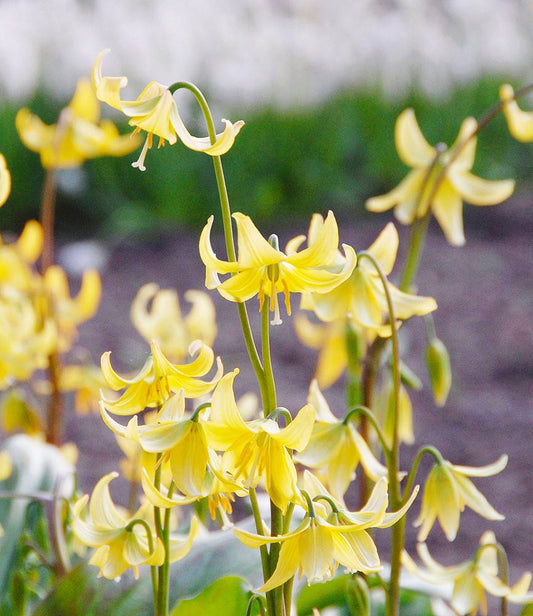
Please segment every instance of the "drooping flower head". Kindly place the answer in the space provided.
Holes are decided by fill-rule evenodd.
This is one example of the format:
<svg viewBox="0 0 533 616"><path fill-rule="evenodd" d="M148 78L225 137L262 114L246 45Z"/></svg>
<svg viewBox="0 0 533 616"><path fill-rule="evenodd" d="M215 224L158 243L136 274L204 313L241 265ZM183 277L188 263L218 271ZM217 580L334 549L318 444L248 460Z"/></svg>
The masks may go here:
<svg viewBox="0 0 533 616"><path fill-rule="evenodd" d="M284 253L276 246L276 239L269 242L262 236L249 217L240 213L232 214L237 224L238 242L238 259L234 262L228 262L218 259L211 246L210 235L214 217L210 217L202 232L200 240L200 255L206 267L206 286L210 289L216 288L223 297L231 301L245 302L258 294L261 309L266 297L269 297L270 310L274 312L273 324L281 324L278 296L279 292L284 294L287 313L291 315L290 293L313 292L319 294L327 293L348 278L355 267L356 257L352 248L344 244L345 260L340 270L334 272L327 269L337 257L338 249L338 229L334 214L330 211L316 237L315 241L306 248L298 252L299 248L305 240L305 236L301 235L289 241ZM233 274L221 283L218 274Z"/></svg>
<svg viewBox="0 0 533 616"><path fill-rule="evenodd" d="M120 90L127 86L128 80L126 76L114 77L102 76L103 57L109 52L108 48L99 53L94 63L92 73L92 82L98 99L119 110L130 118L129 124L135 127L134 135L143 130L148 134L139 159L132 165L143 171L145 170L144 162L148 149L152 148L154 135L159 137L159 148L167 141L172 145L179 139L184 145L193 150L203 152L212 156L219 156L227 152L231 147L244 122L240 120L234 124L227 120L222 120L226 125L224 131L216 136L216 143L211 143L209 137L201 138L195 137L189 133L180 116L172 93L169 88L155 81L150 82L144 89L136 100L130 101L122 100Z"/></svg>
<svg viewBox="0 0 533 616"><path fill-rule="evenodd" d="M391 326L386 323L388 315L387 301L383 283L373 263L368 259L361 256L357 261L357 265L341 284L325 293L313 293L304 297L302 308L312 309L320 319L328 322L348 316L357 326L370 330L380 336L391 336ZM435 299L402 292L389 281L388 288L397 321L402 321L412 317L424 315L435 310L437 306ZM389 222L367 251L379 264L386 277L391 273L395 262L399 244L398 232L392 223ZM338 254L337 263L344 261Z"/></svg>
<svg viewBox="0 0 533 616"><path fill-rule="evenodd" d="M449 150L445 150L445 146L438 150L426 141L417 123L414 111L406 108L398 117L395 129L395 140L398 153L402 161L412 169L400 184L387 194L369 199L366 203L367 210L381 212L394 208L394 214L401 223L410 225L418 218L422 218L430 208L442 229L449 243L453 245L461 245L465 243L462 214L463 200L474 205L494 205L503 201L511 195L514 189L514 180L491 181L480 178L470 173L474 163L477 140L474 135L477 125L475 118L468 118L463 121L457 139ZM444 168L444 177L430 204L429 199L435 190L435 183Z"/></svg>
<svg viewBox="0 0 533 616"><path fill-rule="evenodd" d="M276 420L270 417L244 422L236 403L233 391L233 382L239 370L235 370L223 377L213 393L210 419L205 426L209 445L215 450L224 452L222 460L223 468L228 471L235 480L241 480L246 488L255 487L264 479L267 492L276 506L284 512L290 501L298 498L297 477L290 450L301 451L309 441L315 417L315 410L309 405L304 406L290 423L281 429Z"/></svg>
<svg viewBox="0 0 533 616"><path fill-rule="evenodd" d="M435 464L429 474L425 485L420 515L415 522L415 526L421 526L418 536L418 541L425 541L435 521L438 520L448 540L454 541L459 527L460 515L467 506L483 517L490 520L503 520L504 516L498 513L489 503L468 477L485 477L494 475L502 471L506 467L508 457L503 454L497 461L492 464L481 467L470 467L454 465L447 461Z"/></svg>
<svg viewBox="0 0 533 616"><path fill-rule="evenodd" d="M100 120L100 106L88 79L79 79L73 100L62 111L56 125L46 125L26 108L19 110L15 122L18 133L25 146L31 150L40 153L42 166L47 169L54 168L70 168L79 166L88 159L104 156L124 156L139 146L137 140L132 140L127 136L121 136L113 122L109 120Z"/></svg>
<svg viewBox="0 0 533 616"><path fill-rule="evenodd" d="M505 84L499 88L499 96L502 103L502 109L508 124L509 131L512 136L519 141L524 142L529 142L533 141L533 112L521 110L515 98L515 93L511 85Z"/></svg>
<svg viewBox="0 0 533 616"><path fill-rule="evenodd" d="M397 512L387 513L388 496L386 479L382 478L376 484L366 505L358 512L350 512L337 508L333 510L329 507L323 508L308 501L307 513L299 526L291 532L273 537L255 534L235 528L234 533L245 545L255 548L268 544L282 543L276 568L271 576L258 591L267 592L281 585L295 575L304 573L309 582L331 577L339 563L351 572L374 573L382 569L377 549L367 529L374 528L385 528L393 525L404 515L416 495L416 489L405 506Z"/></svg>
<svg viewBox="0 0 533 616"><path fill-rule="evenodd" d="M418 544L417 550L424 567L418 567L406 551L402 552L402 565L412 574L431 584L439 585L453 583L453 589L450 602L454 612L462 616L475 616L480 609L483 615L487 616L487 605L486 592L496 597L506 597L509 602L521 604L533 602L533 593L528 593L531 578L531 574L527 572L523 574L517 583L510 587L502 581L499 576L498 556L496 544L496 537L492 531L486 531L480 538L479 547L474 558L456 565L444 566L437 562L431 555L425 543Z"/></svg>
<svg viewBox="0 0 533 616"><path fill-rule="evenodd" d="M164 355L156 343L152 341L151 348L151 353L141 370L132 378L126 378L119 375L113 370L110 361L110 352L103 353L101 360L102 373L107 384L114 391L126 388L117 401L103 398L104 407L111 412L118 415L133 415L148 408L161 407L170 396L183 388L185 397L192 398L198 398L211 391L220 378L223 369L221 362L217 358L217 371L211 381L204 381L199 378L206 375L214 365L214 354L211 348L199 341L196 341L189 346L189 354L194 357L193 361L187 364L176 365L171 363Z"/></svg>

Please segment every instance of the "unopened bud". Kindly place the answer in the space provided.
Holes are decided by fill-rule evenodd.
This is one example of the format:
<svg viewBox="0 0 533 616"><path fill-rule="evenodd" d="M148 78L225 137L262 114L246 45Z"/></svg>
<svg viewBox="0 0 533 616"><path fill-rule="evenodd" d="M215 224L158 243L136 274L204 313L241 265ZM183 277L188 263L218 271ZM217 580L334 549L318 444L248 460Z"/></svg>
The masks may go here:
<svg viewBox="0 0 533 616"><path fill-rule="evenodd" d="M430 377L434 399L436 404L441 407L445 404L451 387L452 379L452 375L449 354L443 342L436 337L431 340L426 350L426 363Z"/></svg>
<svg viewBox="0 0 533 616"><path fill-rule="evenodd" d="M354 575L348 582L346 588L346 601L349 612L352 616L370 616L370 601L368 585L363 577L359 575Z"/></svg>

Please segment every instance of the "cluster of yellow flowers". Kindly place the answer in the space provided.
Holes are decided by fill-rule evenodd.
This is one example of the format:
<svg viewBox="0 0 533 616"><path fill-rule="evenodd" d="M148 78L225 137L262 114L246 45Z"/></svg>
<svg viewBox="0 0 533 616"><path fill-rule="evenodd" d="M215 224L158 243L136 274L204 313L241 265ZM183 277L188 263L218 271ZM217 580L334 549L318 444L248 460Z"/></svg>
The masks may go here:
<svg viewBox="0 0 533 616"><path fill-rule="evenodd" d="M495 475L506 467L507 456L480 468L454 465L429 446L421 450L408 474L399 467L399 442L414 442L412 408L405 383L410 377L398 354L398 330L415 315L429 320L438 306L434 298L412 293L412 277L397 287L389 282L400 246L396 227L389 222L368 249L358 252L345 243L339 251L339 230L332 211L325 216L313 214L307 234L296 235L281 251L276 234L265 239L247 214L233 213L237 234L237 251L228 247L228 261L218 258L211 244L212 215L200 235L199 252L206 269L205 287L238 304L243 330L262 394L262 411L236 399L233 386L240 369L226 371L212 349L217 332L214 305L206 293L196 290L184 294L193 307L183 317L177 293L150 283L140 289L131 307L131 320L152 351L136 375L121 376L112 366L109 351L101 357L102 380L92 367L62 366L55 383L41 385L41 390L77 391L77 406L86 412L93 404L98 389L100 414L127 457L121 465L127 479L142 486L143 502L128 512L114 504L108 488L116 473L109 473L72 506L72 530L81 542L96 549L90 560L106 578L115 579L131 566L137 576L140 564L158 568L158 607L165 613L163 584L168 583L168 564L185 557L200 529L200 520L191 516L187 534L172 532L171 511L206 499L211 516L228 528L235 497L249 497L256 519L256 533L235 529L235 535L248 547L261 548L265 581L259 592L266 593L271 607L276 604L275 591L303 572L309 582L332 576L340 563L350 572L372 574L383 570L370 530L399 524L420 491L414 480L422 453L432 454L434 462L425 483L418 520L418 541L425 542L437 519L448 541L455 540L465 506L489 520L503 520L469 478ZM40 153L43 166L50 170L77 165L94 156L126 154L139 145L136 136L142 130L148 133L135 167L145 171L145 157L157 135L160 146L177 142L213 157L217 174L219 157L229 150L244 123L225 120L225 131L216 135L200 91L182 81L168 87L151 81L134 102L121 99L127 78L102 76L103 51L94 62L92 81L80 80L74 97L54 126L47 126L24 108L17 116L16 125L26 146ZM32 220L15 243L0 245L0 388L25 380L71 349L79 325L95 314L101 294L99 273L86 271L77 297L71 298L66 273L57 265L37 267L43 244L43 228ZM451 245L463 245L462 202L493 206L512 195L513 180L487 181L472 175L477 135L483 124L467 117L452 148L428 145L419 128L413 110L405 110L397 120L395 138L400 159L413 169L395 190L367 201L369 211L393 210L402 224L415 225L434 215ZM475 614L479 606L486 609L485 591L517 604L531 601L529 573L511 587L500 573L495 535L485 533L473 560L450 568L438 565L422 542L418 552L426 568L421 570L404 550L401 558L405 568L434 583L454 582L452 605L458 614ZM280 293L288 316L292 311L291 295L298 294L301 313L294 322L303 343L321 350L306 404L295 414L277 404L269 349L268 324L281 325ZM344 418L331 411L323 391L346 373L360 384L363 370L376 370L362 396L354 394ZM436 404L444 404L452 381L446 349L433 333L429 334L427 357ZM172 94L183 86L193 92L207 117L209 137L191 136L180 117ZM507 117L512 134L523 140L533 140L533 114L519 110L511 86L502 86L500 107ZM242 305L256 296L262 316L262 359L257 354ZM132 140L120 135L112 123L100 119L99 100L125 113L134 129ZM349 511L344 499L361 465L364 504L359 511ZM368 385L380 369L380 353L390 340L393 354L380 390ZM264 529L255 491L264 488L271 502L271 530ZM4 159L0 154L0 206L8 198L11 180ZM395 535L391 576L391 595L402 552L401 536ZM231 216L221 197L223 222L231 238ZM291 530L293 509L301 509L300 522ZM363 420L370 420L377 439L373 441ZM0 476L7 472L7 463L0 459ZM129 417L125 425L112 416Z"/></svg>

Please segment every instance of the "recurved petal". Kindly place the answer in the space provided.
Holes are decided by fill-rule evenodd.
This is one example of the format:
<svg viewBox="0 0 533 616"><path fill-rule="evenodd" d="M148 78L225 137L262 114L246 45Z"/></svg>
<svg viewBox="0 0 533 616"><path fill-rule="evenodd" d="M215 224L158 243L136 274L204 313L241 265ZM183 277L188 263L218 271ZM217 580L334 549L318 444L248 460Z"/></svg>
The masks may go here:
<svg viewBox="0 0 533 616"><path fill-rule="evenodd" d="M96 527L105 528L121 528L125 527L127 520L117 509L111 498L109 491L109 483L119 475L115 472L111 472L100 479L93 490L89 505L89 511L93 523Z"/></svg>
<svg viewBox="0 0 533 616"><path fill-rule="evenodd" d="M399 238L398 233L393 223L388 223L373 243L368 249L368 251L380 264L384 272L387 277L391 272L395 262L399 245Z"/></svg>
<svg viewBox="0 0 533 616"><path fill-rule="evenodd" d="M434 298L425 296L420 296L403 292L389 282L388 286L394 308L395 316L397 319L404 320L411 318L413 316L423 316L437 309L437 304Z"/></svg>
<svg viewBox="0 0 533 616"><path fill-rule="evenodd" d="M351 533L342 535L351 548L353 561L358 563L357 570L367 573L375 572L382 569L377 549L372 538L365 530L362 530Z"/></svg>
<svg viewBox="0 0 533 616"><path fill-rule="evenodd" d="M128 82L127 78L123 76L119 77L104 77L102 74L103 57L111 50L105 49L99 53L93 65L91 76L93 88L95 89L97 98L116 109L122 110L122 102L120 98L120 90L126 86Z"/></svg>
<svg viewBox="0 0 533 616"><path fill-rule="evenodd" d="M200 257L208 270L208 274L217 272L223 274L236 272L240 270L240 265L236 262L229 262L218 259L212 247L210 237L212 225L214 220L214 216L210 216L206 224L203 229L200 237L199 246ZM210 289L214 288L220 283L214 279L213 274L206 276L206 287Z"/></svg>
<svg viewBox="0 0 533 616"><path fill-rule="evenodd" d="M308 247L298 253L293 253L287 257L287 261L297 267L325 267L334 261L337 253L339 239L338 228L333 212L329 211L327 216L317 232L314 234L313 241L308 240Z"/></svg>
<svg viewBox="0 0 533 616"><path fill-rule="evenodd" d="M504 453L494 463L479 467L475 467L456 465L451 465L454 473L459 473L459 474L471 477L485 477L492 476L499 473L505 469L508 461L508 456Z"/></svg>
<svg viewBox="0 0 533 616"><path fill-rule="evenodd" d="M202 495L196 495L189 497L184 497L180 495L174 495L170 498L157 489L151 480L146 470L143 467L141 477L141 483L144 494L148 500L153 506L165 509L170 509L175 507L178 505L185 505L190 504L201 498Z"/></svg>
<svg viewBox="0 0 533 616"><path fill-rule="evenodd" d="M458 246L464 245L465 241L463 227L463 207L462 200L460 195L448 179L444 179L434 198L432 206L432 210L448 241L451 245Z"/></svg>
<svg viewBox="0 0 533 616"><path fill-rule="evenodd" d="M226 425L230 428L234 429L237 433L242 430L249 431L241 416L237 406L233 390L233 383L236 377L239 373L239 369L235 369L222 377L213 392L211 406L210 422Z"/></svg>
<svg viewBox="0 0 533 616"><path fill-rule="evenodd" d="M294 419L284 428L277 433L271 435L272 438L288 448L298 451L302 451L308 443L312 432L315 420L315 410L312 405L306 404L298 413Z"/></svg>
<svg viewBox="0 0 533 616"><path fill-rule="evenodd" d="M310 385L307 402L314 407L316 414L316 420L319 422L323 422L335 424L340 423L336 417L332 412L326 400L319 387L317 380L313 379Z"/></svg>
<svg viewBox="0 0 533 616"><path fill-rule="evenodd" d="M466 615L476 613L477 609L484 601L484 594L480 583L476 580L476 576L472 570L467 570L465 573L456 579L453 590L451 604L454 609L460 614Z"/></svg>
<svg viewBox="0 0 533 616"><path fill-rule="evenodd" d="M171 564L185 557L191 549L192 544L198 533L200 528L198 520L195 515L192 517L189 532L187 536L183 537L171 535L169 543L169 558Z"/></svg>
<svg viewBox="0 0 533 616"><path fill-rule="evenodd" d="M268 241L263 237L248 215L237 212L232 215L237 224L238 240L238 261L241 268L256 268L266 265L278 263L286 258L284 254L270 245Z"/></svg>
<svg viewBox="0 0 533 616"><path fill-rule="evenodd" d="M301 562L300 543L299 538L293 538L283 543L281 548L277 565L275 571L269 579L257 592L267 592L283 584L292 577L293 577L302 563Z"/></svg>
<svg viewBox="0 0 533 616"><path fill-rule="evenodd" d="M37 260L41 253L44 239L43 229L40 223L33 220L31 220L26 223L20 236L16 243L17 249L26 262L33 263Z"/></svg>
<svg viewBox="0 0 533 616"><path fill-rule="evenodd" d="M251 268L238 273L217 286L217 290L223 297L229 301L240 302L246 301L257 295L264 281L264 276L260 268ZM266 287L265 292L268 291L268 287Z"/></svg>
<svg viewBox="0 0 533 616"><path fill-rule="evenodd" d="M415 486L408 500L403 507L398 510L394 512L389 513L385 513L383 520L381 524L379 524L379 528L387 528L391 526L397 522L400 518L404 516L408 509L409 509L416 498L419 491L419 486Z"/></svg>
<svg viewBox="0 0 533 616"><path fill-rule="evenodd" d="M503 103L503 112L506 118L510 134L516 139L522 142L529 142L533 140L533 112L529 111L524 111L520 109L514 97L514 90L509 84L505 84L500 87L499 94L500 98Z"/></svg>
<svg viewBox="0 0 533 616"><path fill-rule="evenodd" d="M384 195L373 197L367 200L365 206L369 211L378 212L386 211L394 207L396 218L403 224L411 224L415 219L417 215L417 204L421 187L425 176L425 171L416 169L410 172L407 175L394 189Z"/></svg>
<svg viewBox="0 0 533 616"><path fill-rule="evenodd" d="M485 497L475 486L469 479L461 475L454 474L455 479L461 500L468 506L479 514L487 519L494 520L502 520L506 518L503 515L498 513L490 504Z"/></svg>
<svg viewBox="0 0 533 616"><path fill-rule="evenodd" d="M474 163L477 143L477 139L474 135L477 128L477 121L471 117L467 117L462 123L456 140L450 149L452 153L460 146L461 152L454 160L450 167L456 170L467 171L471 169Z"/></svg>
<svg viewBox="0 0 533 616"><path fill-rule="evenodd" d="M411 107L403 111L398 117L395 127L395 142L398 153L402 161L407 165L411 167L426 167L431 164L435 155L435 149L427 142L422 133L417 122L414 110Z"/></svg>
<svg viewBox="0 0 533 616"><path fill-rule="evenodd" d="M448 173L448 178L464 200L471 204L481 206L486 206L498 204L507 199L512 195L514 189L515 183L513 179L491 181L476 176L467 171L457 171L452 168Z"/></svg>
<svg viewBox="0 0 533 616"><path fill-rule="evenodd" d="M32 151L39 152L45 148L49 148L54 140L55 130L55 126L49 126L43 123L37 116L33 114L27 108L21 108L18 112L15 119L15 126L24 145Z"/></svg>

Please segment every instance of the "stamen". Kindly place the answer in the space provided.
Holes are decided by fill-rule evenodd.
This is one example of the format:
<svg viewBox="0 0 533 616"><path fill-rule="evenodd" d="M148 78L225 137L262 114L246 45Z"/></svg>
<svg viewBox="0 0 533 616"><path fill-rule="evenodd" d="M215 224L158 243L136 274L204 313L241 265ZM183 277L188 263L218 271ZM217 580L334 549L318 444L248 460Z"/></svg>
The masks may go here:
<svg viewBox="0 0 533 616"><path fill-rule="evenodd" d="M144 162L147 152L150 148L152 144L152 135L148 134L142 149L140 156L136 162L132 163L132 167L137 168L141 171L145 171L146 167L144 166Z"/></svg>

